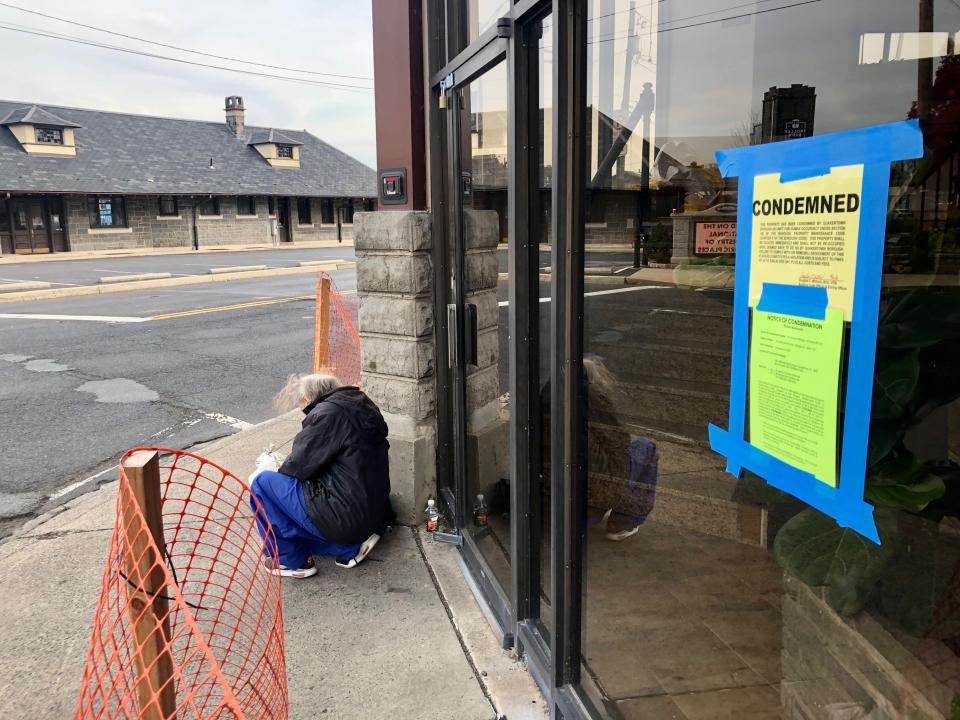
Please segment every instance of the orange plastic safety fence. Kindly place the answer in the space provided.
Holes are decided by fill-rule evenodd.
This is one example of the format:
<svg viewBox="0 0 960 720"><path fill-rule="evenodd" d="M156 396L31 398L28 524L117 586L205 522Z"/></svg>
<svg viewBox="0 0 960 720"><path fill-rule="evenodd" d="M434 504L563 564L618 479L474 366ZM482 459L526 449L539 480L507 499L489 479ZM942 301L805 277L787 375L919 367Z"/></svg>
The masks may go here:
<svg viewBox="0 0 960 720"><path fill-rule="evenodd" d="M240 480L213 463L189 453L159 448L142 448L128 452L121 464L114 531L107 559L76 716L77 720L130 718L190 720L220 718L259 720L286 720L288 711L280 578L268 572L258 525L272 546L273 533L262 507ZM156 540L135 492L140 486L129 479L123 462L137 451L159 452L162 536Z"/></svg>
<svg viewBox="0 0 960 720"><path fill-rule="evenodd" d="M348 299L338 290L334 281L327 273L318 273L317 290L313 371L328 370L338 377L342 384L359 386L361 362L360 353L360 339L357 330L357 313L358 303L355 295Z"/></svg>

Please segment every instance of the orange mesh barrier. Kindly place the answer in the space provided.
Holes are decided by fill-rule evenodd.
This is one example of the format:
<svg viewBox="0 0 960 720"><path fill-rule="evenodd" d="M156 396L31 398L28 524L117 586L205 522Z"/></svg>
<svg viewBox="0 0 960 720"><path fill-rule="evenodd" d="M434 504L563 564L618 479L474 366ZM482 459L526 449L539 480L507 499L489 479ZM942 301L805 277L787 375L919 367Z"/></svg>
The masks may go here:
<svg viewBox="0 0 960 720"><path fill-rule="evenodd" d="M240 480L213 463L189 453L159 448L130 450L121 461L115 524L93 628L76 716L77 720L131 718L150 720L223 719L279 720L288 718L280 578L267 572L258 525L272 542L273 534L262 508Z"/></svg>
<svg viewBox="0 0 960 720"><path fill-rule="evenodd" d="M336 375L343 385L360 386L360 339L356 329L357 325L358 301L354 295L348 302L337 288L332 278L327 273L319 273L317 280L317 293L313 369L313 373L326 369Z"/></svg>

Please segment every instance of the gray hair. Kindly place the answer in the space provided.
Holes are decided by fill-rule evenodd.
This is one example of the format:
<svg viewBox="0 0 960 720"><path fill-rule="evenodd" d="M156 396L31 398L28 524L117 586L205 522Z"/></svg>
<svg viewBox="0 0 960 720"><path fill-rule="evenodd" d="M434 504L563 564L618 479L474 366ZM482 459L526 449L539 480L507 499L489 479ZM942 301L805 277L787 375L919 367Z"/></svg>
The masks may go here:
<svg viewBox="0 0 960 720"><path fill-rule="evenodd" d="M276 395L274 402L278 411L284 412L302 404L309 404L342 386L339 379L331 373L312 373L310 374L294 374L290 375L284 388Z"/></svg>

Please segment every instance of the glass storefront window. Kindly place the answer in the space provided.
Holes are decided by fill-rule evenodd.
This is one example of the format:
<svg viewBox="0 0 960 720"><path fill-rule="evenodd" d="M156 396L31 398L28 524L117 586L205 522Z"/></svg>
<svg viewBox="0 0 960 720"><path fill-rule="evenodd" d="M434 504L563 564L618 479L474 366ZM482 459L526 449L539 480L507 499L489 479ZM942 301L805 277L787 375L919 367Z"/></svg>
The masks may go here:
<svg viewBox="0 0 960 720"><path fill-rule="evenodd" d="M460 36L463 40L452 47L451 57L464 48L496 24L498 19L510 15L511 0L448 0L451 5L455 5L462 24Z"/></svg>
<svg viewBox="0 0 960 720"><path fill-rule="evenodd" d="M467 337L466 380L466 434L467 530L502 587L508 594L513 584L510 563L511 532L509 435L511 403L509 392L509 331L508 284L498 282L500 269L507 256L508 238L507 194L508 190L507 121L508 84L506 63L501 63L460 90L461 199L463 204L465 333Z"/></svg>
<svg viewBox="0 0 960 720"><path fill-rule="evenodd" d="M955 53L960 6L949 0L773 0L769 2L592 0L588 28L588 161L583 392L587 410L588 456L583 646L585 688L611 716L623 718L957 718L960 696L960 300L957 277L960 270L960 61ZM734 480L707 441L707 424L727 425L738 181L720 178L715 151L852 129L910 118L920 119L926 153L921 160L896 163L891 171L867 486L884 542L878 547L748 473Z"/></svg>

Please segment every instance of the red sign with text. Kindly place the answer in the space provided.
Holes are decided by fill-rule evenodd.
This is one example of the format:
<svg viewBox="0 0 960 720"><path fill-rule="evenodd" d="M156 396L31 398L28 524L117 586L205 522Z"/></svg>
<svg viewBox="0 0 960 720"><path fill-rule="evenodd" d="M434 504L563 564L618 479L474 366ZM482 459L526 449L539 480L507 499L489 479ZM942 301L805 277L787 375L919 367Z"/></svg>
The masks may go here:
<svg viewBox="0 0 960 720"><path fill-rule="evenodd" d="M736 222L706 222L696 223L695 236L695 254L734 254L736 249Z"/></svg>

